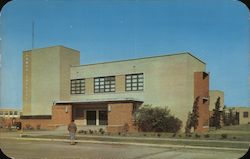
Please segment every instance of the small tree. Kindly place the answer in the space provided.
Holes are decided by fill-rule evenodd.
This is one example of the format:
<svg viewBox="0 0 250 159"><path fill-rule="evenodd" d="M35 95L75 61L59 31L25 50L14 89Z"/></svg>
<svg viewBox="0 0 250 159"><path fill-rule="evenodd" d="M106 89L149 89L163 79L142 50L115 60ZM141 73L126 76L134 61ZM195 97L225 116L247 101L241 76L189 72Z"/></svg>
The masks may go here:
<svg viewBox="0 0 250 159"><path fill-rule="evenodd" d="M179 119L170 114L170 110L168 108L154 107L150 106L152 105L145 105L139 109L136 115L136 119L137 123L138 126L141 131L150 132L173 132L175 133L179 131L181 127L182 123Z"/></svg>
<svg viewBox="0 0 250 159"><path fill-rule="evenodd" d="M188 134L191 132L191 126L192 128L191 123L192 113L190 112L188 112L188 115L185 128L185 133Z"/></svg>
<svg viewBox="0 0 250 159"><path fill-rule="evenodd" d="M214 124L213 124L216 129L222 128L221 127L221 122L220 124L221 120L221 117L220 106L221 108L220 103L220 97L218 97L215 104L214 115L213 113L214 119Z"/></svg>
<svg viewBox="0 0 250 159"><path fill-rule="evenodd" d="M193 104L193 108L191 116L191 123L190 124L192 129L193 126L194 130L196 130L198 125L199 111L198 103L199 101L199 96L197 97L196 98Z"/></svg>

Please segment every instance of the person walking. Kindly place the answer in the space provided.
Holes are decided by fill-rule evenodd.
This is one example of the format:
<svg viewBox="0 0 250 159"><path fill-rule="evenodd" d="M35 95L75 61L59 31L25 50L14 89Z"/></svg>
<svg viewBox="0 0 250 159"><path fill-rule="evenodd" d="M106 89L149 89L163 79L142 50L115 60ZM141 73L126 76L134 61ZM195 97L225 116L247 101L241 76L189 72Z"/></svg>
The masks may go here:
<svg viewBox="0 0 250 159"><path fill-rule="evenodd" d="M70 144L73 145L75 144L75 134L77 130L77 127L75 123L74 124L74 120L72 120L70 124L69 122L68 128L70 139Z"/></svg>

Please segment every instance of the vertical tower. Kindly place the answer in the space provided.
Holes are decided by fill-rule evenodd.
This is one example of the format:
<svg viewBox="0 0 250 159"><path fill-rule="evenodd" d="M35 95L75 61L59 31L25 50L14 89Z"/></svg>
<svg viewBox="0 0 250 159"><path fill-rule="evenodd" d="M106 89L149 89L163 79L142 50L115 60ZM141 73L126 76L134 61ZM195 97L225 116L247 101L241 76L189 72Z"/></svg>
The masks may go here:
<svg viewBox="0 0 250 159"><path fill-rule="evenodd" d="M198 104L198 113L199 111L198 125L196 131L199 132L204 132L208 131L209 127L209 74L208 74L205 72L195 72L194 75L194 98L195 100L198 96L199 97Z"/></svg>
<svg viewBox="0 0 250 159"><path fill-rule="evenodd" d="M23 52L23 115L51 115L51 110L54 100L70 100L70 65L79 65L80 61L80 55L79 51L71 49L61 46L55 46L53 47L43 48L39 49L35 49Z"/></svg>

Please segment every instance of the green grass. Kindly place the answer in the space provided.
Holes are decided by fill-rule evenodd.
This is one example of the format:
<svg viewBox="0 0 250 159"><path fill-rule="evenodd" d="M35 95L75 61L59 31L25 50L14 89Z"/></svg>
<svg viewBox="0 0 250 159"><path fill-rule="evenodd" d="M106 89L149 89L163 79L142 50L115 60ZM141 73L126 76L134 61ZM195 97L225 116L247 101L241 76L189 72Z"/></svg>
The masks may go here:
<svg viewBox="0 0 250 159"><path fill-rule="evenodd" d="M237 148L242 148L246 149L250 146L249 145L248 143L233 143L224 142L208 141L203 142L205 141L194 140L190 141L180 140L166 140L148 139L146 140L142 138L127 138L123 137L117 138L108 137L104 137L98 136L100 137L95 137L77 136L78 141L79 140L98 141L117 142L137 143L156 144L160 145L163 144L177 145L188 146L195 146L214 147L218 147ZM44 135L40 136L24 136L24 138L38 138L57 139L68 139L68 137L66 136L57 136L47 135Z"/></svg>

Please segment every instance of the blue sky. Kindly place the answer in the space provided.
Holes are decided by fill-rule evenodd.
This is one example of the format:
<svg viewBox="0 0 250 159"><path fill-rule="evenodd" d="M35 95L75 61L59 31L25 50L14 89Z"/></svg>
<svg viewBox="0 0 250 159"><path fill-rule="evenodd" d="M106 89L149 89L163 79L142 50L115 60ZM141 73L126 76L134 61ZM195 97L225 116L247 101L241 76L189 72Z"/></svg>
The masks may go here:
<svg viewBox="0 0 250 159"><path fill-rule="evenodd" d="M249 36L250 32L249 13L246 7L241 3L235 0L187 0L103 0L99 1L95 0L74 0L70 1L62 0L24 0L20 1L14 0L6 5L3 9L0 16L1 60L0 107L8 107L21 108L22 102L22 51L32 49L32 20L35 24L35 48L39 48L56 45L62 45L79 50L81 53L81 64L118 60L183 52L189 52L207 63L207 71L210 72L210 89L223 90L225 94L225 104L229 106L233 105L250 106L249 72L250 44Z"/></svg>

